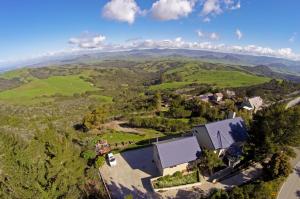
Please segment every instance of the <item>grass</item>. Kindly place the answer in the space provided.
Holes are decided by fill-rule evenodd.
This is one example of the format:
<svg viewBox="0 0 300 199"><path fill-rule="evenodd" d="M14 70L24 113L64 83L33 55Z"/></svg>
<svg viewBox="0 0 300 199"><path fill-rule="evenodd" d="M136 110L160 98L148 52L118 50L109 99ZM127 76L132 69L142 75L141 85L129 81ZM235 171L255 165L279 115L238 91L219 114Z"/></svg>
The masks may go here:
<svg viewBox="0 0 300 199"><path fill-rule="evenodd" d="M224 68L210 69L208 70L192 64L187 64L183 67L177 68L166 71L165 74L169 74L168 75L176 73L182 76L182 81L172 82L168 82L157 85L154 85L149 88L151 90L157 90L174 89L181 88L188 85L193 83L204 84L209 84L220 88L235 87L241 87L254 85L264 83L270 80L270 78L263 77L250 74L239 71L231 70Z"/></svg>
<svg viewBox="0 0 300 199"><path fill-rule="evenodd" d="M132 133L130 133L116 131L113 131L106 133L103 135L102 134L102 139L107 140L110 144L114 144L124 142L129 142L129 141L133 142L137 142L145 139L145 137L146 136Z"/></svg>
<svg viewBox="0 0 300 199"><path fill-rule="evenodd" d="M161 177L154 181L153 182L154 189L155 188L164 188L178 186L182 185L191 184L199 182L198 174L197 171L194 171L194 172L184 175L180 172L176 172L172 175L168 175Z"/></svg>
<svg viewBox="0 0 300 199"><path fill-rule="evenodd" d="M164 136L164 134L158 131L150 129L139 129L142 133L140 134L123 132L115 131L111 131L106 133L102 135L102 139L104 139L108 141L111 144L119 143L124 142L130 142L128 141L134 142L138 142L144 140L153 138L160 137Z"/></svg>
<svg viewBox="0 0 300 199"><path fill-rule="evenodd" d="M247 86L264 83L270 80L269 78L257 76L245 73L238 71L207 70L200 70L193 74L184 77L184 80L190 82L194 82L208 84L213 84L217 86L222 88L229 87L238 87Z"/></svg>
<svg viewBox="0 0 300 199"><path fill-rule="evenodd" d="M10 79L15 78L20 78L22 75L26 75L27 72L28 74L28 70L25 68L22 69L14 70L6 72L2 74L0 74L0 78Z"/></svg>
<svg viewBox="0 0 300 199"><path fill-rule="evenodd" d="M111 103L113 99L113 98L109 96L99 95L90 95L89 97L97 101L104 103Z"/></svg>
<svg viewBox="0 0 300 199"><path fill-rule="evenodd" d="M76 93L82 93L86 91L93 91L98 89L94 87L87 82L81 79L76 75L72 75L70 76L53 76L47 79L34 79L28 83L23 84L19 87L6 91L0 92L0 101L3 101L9 103L24 104L50 100L46 98L52 97L50 96L57 94L65 96L71 96Z"/></svg>
<svg viewBox="0 0 300 199"><path fill-rule="evenodd" d="M150 86L150 88L149 89L153 91L157 90L161 90L174 89L180 88L190 84L194 82L166 82L168 83L164 83L156 85Z"/></svg>

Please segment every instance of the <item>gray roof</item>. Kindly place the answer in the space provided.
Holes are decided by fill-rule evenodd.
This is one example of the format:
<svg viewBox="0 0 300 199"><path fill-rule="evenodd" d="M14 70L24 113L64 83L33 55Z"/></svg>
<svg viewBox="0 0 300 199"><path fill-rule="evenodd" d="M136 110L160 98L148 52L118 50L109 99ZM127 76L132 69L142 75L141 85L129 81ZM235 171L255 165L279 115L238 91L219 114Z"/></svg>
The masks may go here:
<svg viewBox="0 0 300 199"><path fill-rule="evenodd" d="M248 137L247 131L243 120L241 117L236 117L236 118L224 120L216 122L211 123L204 125L207 130L209 136L215 149L224 149L228 148L233 144L237 142L241 142L245 141Z"/></svg>
<svg viewBox="0 0 300 199"><path fill-rule="evenodd" d="M201 151L200 147L197 140L195 136L191 136L193 137L188 137L169 140L156 143L155 144L156 148L157 146L158 153L162 167L162 168L166 168L174 166L181 164L190 162L197 159Z"/></svg>

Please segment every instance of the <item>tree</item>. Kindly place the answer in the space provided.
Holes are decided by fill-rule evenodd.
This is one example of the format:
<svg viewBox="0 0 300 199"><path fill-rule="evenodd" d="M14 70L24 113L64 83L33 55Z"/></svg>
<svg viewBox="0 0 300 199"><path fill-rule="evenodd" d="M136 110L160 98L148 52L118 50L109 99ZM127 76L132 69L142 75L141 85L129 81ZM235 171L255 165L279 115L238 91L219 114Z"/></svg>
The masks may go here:
<svg viewBox="0 0 300 199"><path fill-rule="evenodd" d="M293 146L300 146L300 107L285 109L285 105L273 105L264 110L260 111L254 116L252 124L250 130L251 141L253 144L255 153L258 157L263 158L270 154L277 153L275 152L281 151L288 147Z"/></svg>
<svg viewBox="0 0 300 199"><path fill-rule="evenodd" d="M280 153L275 153L272 157L270 161L266 166L267 175L273 179L275 179L281 177L286 177L292 172L292 168L290 163L289 161L289 157L283 153L282 152Z"/></svg>
<svg viewBox="0 0 300 199"><path fill-rule="evenodd" d="M156 111L160 112L162 107L162 98L160 93L158 92L156 92L153 99L154 103L154 108L155 106Z"/></svg>
<svg viewBox="0 0 300 199"><path fill-rule="evenodd" d="M206 149L202 151L201 161L203 166L209 170L210 174L214 173L213 172L213 169L217 167L222 166L224 165L223 161L218 157L217 153L211 150L206 150Z"/></svg>
<svg viewBox="0 0 300 199"><path fill-rule="evenodd" d="M232 199L247 199L248 197L248 195L244 193L243 189L239 187L235 187L230 191L229 195L229 198Z"/></svg>
<svg viewBox="0 0 300 199"><path fill-rule="evenodd" d="M211 194L209 198L212 199L229 199L229 196L227 192L221 189L216 189L218 190L214 190L212 194Z"/></svg>
<svg viewBox="0 0 300 199"><path fill-rule="evenodd" d="M89 129L97 128L99 125L104 123L107 121L108 117L110 111L108 110L111 108L107 105L103 105L99 107L98 107L94 110L91 112L86 114L83 119L83 122L82 122L85 127Z"/></svg>

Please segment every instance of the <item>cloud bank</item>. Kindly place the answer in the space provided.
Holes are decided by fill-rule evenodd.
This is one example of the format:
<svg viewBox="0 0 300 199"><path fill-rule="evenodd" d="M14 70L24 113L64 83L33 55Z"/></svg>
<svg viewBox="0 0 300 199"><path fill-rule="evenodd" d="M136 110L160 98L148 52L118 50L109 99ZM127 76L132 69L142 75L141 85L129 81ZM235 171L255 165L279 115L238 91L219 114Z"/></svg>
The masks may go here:
<svg viewBox="0 0 300 199"><path fill-rule="evenodd" d="M100 34L91 36L92 35L87 35L78 37L70 38L69 43L74 47L73 51L85 50L89 49L92 50L115 51L125 50L140 49L151 49L155 48L168 49L181 49L202 50L215 51L228 53L232 53L253 55L264 56L268 56L291 59L296 60L300 60L300 54L295 54L291 48L286 48L274 49L257 45L247 45L243 46L239 45L228 45L221 43L215 43L219 36L217 33L204 33L200 31L197 31L197 35L201 38L207 38L211 40L205 41L196 42L186 41L180 37L173 39L156 40L150 39L135 39L128 40L123 43L119 44L109 44L105 42L106 37Z"/></svg>

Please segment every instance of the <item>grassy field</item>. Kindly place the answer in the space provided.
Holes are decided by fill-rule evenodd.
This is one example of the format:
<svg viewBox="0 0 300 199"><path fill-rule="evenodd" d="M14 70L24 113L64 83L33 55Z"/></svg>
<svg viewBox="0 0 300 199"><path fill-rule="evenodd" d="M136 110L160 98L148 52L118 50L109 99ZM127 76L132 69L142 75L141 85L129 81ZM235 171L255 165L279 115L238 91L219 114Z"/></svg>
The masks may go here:
<svg viewBox="0 0 300 199"><path fill-rule="evenodd" d="M102 136L102 139L106 140L111 144L119 143L123 142L127 142L131 141L132 142L136 142L144 140L153 138L165 136L162 133L151 129L139 129L145 134L138 134L130 133L115 131L110 132L106 133Z"/></svg>
<svg viewBox="0 0 300 199"><path fill-rule="evenodd" d="M94 87L89 83L79 78L80 77L75 75L73 76L54 76L47 79L35 79L28 83L26 83L16 88L10 90L4 91L0 93L0 100L5 102L22 104L38 102L38 101L45 100L47 101L47 98L53 95L57 94L65 96L71 96L76 93L82 93L86 91L94 91L98 89Z"/></svg>
<svg viewBox="0 0 300 199"><path fill-rule="evenodd" d="M19 78L23 75L26 75L28 72L29 71L25 68L21 69L15 70L10 71L0 74L0 78L10 79L15 78Z"/></svg>
<svg viewBox="0 0 300 199"><path fill-rule="evenodd" d="M178 82L168 82L157 85L150 86L150 90L154 90L173 89L180 88L193 83L204 84L210 84L220 88L233 87L238 87L249 86L259 84L266 82L270 80L269 78L257 76L245 73L239 71L221 70L208 70L200 69L192 71L187 70L182 72L182 69L176 69L171 72L176 72L182 75L182 81ZM167 73L171 74L170 72Z"/></svg>

